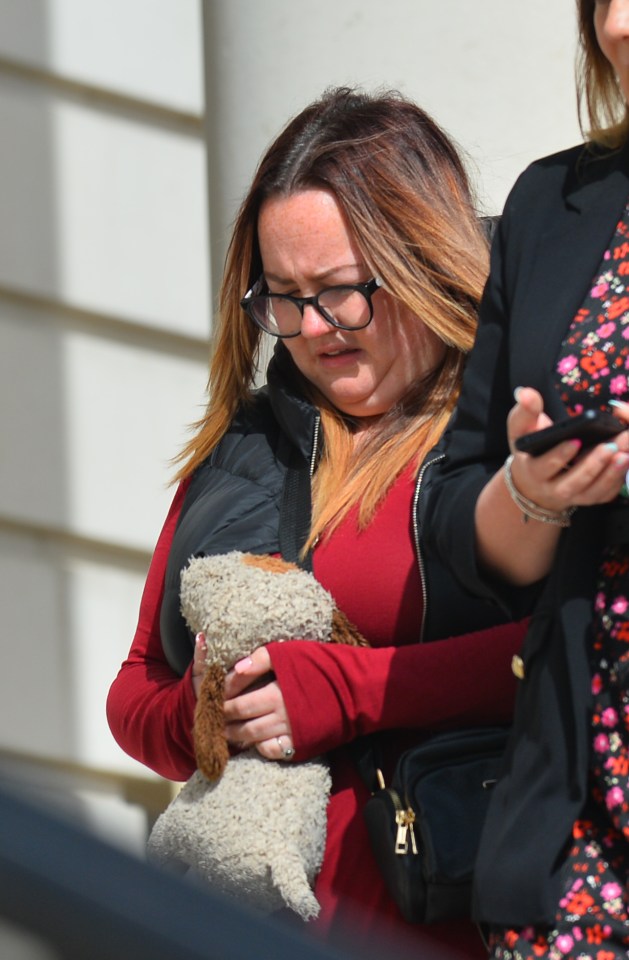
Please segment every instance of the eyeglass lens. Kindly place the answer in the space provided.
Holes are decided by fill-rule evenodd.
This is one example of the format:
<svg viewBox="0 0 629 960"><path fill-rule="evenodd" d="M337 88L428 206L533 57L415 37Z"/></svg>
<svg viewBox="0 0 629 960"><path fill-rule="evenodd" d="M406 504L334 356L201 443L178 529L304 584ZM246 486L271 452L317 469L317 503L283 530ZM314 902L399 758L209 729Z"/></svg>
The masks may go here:
<svg viewBox="0 0 629 960"><path fill-rule="evenodd" d="M352 287L338 286L321 291L315 301L315 307L324 318L333 324L353 329L368 325L371 318L371 308L369 299L363 292ZM295 335L301 331L302 315L299 305L281 296L265 295L250 297L249 308L255 316L255 320L265 329L271 333L282 336Z"/></svg>

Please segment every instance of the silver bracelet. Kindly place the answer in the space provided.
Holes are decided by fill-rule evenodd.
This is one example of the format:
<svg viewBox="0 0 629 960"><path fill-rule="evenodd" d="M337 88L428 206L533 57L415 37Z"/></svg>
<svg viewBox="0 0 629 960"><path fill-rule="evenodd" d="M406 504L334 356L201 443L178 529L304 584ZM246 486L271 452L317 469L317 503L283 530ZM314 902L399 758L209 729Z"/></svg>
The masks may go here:
<svg viewBox="0 0 629 960"><path fill-rule="evenodd" d="M504 474L505 484L512 499L523 515L523 522L527 523L529 519L565 528L570 526L572 516L578 507L573 506L561 511L552 511L540 506L527 498L516 488L512 475L512 465L514 456L512 453L506 460L504 466Z"/></svg>

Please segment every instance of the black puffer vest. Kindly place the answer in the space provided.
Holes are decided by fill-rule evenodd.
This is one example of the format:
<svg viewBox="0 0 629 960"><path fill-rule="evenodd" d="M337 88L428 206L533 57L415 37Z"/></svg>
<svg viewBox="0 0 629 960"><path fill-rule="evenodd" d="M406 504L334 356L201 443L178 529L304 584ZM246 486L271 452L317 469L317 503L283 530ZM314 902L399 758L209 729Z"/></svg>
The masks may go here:
<svg viewBox="0 0 629 960"><path fill-rule="evenodd" d="M180 573L192 556L221 554L235 549L260 554L277 552L287 557L280 520L285 514L289 467L310 476L319 453L319 414L299 392L294 367L286 349L280 344L268 368L267 385L254 393L251 403L239 411L227 433L193 476L184 501L169 556L160 621L162 642L167 661L182 676L192 658L193 640L179 610ZM421 640L427 641L481 629L506 620L503 613L496 608L465 593L438 560L422 557L419 521L419 499L430 482L431 465L442 457L438 447L429 454L419 473L413 519L417 556L424 589L424 617ZM309 502L303 511L303 530L309 529Z"/></svg>

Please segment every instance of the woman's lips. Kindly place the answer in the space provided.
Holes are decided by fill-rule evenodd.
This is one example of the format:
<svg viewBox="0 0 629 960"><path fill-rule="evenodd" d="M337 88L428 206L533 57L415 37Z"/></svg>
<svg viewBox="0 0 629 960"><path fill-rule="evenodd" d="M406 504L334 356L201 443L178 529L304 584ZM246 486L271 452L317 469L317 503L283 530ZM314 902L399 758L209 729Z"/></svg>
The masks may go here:
<svg viewBox="0 0 629 960"><path fill-rule="evenodd" d="M336 348L319 352L317 356L318 361L327 367L332 367L341 366L355 362L357 356L360 351L356 348L345 347L343 348Z"/></svg>

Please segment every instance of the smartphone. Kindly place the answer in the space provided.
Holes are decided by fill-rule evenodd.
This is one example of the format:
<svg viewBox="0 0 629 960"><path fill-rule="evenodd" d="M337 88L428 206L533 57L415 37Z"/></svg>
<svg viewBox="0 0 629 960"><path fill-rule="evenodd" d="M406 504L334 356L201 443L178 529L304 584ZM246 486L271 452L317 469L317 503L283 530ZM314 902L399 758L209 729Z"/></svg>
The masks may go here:
<svg viewBox="0 0 629 960"><path fill-rule="evenodd" d="M546 428L519 437L515 442L516 449L537 457L563 441L570 439L581 439L584 449L610 439L629 427L623 422L608 412L597 410L588 410L583 413L557 422Z"/></svg>

